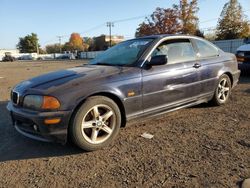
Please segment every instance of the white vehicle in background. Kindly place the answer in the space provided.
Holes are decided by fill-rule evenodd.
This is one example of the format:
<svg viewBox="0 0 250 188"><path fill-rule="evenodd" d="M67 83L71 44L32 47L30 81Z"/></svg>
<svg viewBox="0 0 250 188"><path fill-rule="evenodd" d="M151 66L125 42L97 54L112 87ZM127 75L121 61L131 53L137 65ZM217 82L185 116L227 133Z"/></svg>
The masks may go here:
<svg viewBox="0 0 250 188"><path fill-rule="evenodd" d="M250 38L246 38L244 41L245 44L239 47L236 52L236 55L238 62L247 63L249 63L250 65Z"/></svg>

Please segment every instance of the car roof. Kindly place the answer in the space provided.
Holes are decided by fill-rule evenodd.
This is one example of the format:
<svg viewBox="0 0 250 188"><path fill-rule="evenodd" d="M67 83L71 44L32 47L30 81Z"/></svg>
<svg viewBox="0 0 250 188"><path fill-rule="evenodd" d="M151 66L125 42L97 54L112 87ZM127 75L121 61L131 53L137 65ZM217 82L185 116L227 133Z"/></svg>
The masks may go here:
<svg viewBox="0 0 250 188"><path fill-rule="evenodd" d="M137 37L137 39L149 39L147 38L154 39L160 39L169 37L174 38L172 37L181 38L195 38L202 39L199 37L191 35L177 34L158 34L156 35L150 35L141 37Z"/></svg>

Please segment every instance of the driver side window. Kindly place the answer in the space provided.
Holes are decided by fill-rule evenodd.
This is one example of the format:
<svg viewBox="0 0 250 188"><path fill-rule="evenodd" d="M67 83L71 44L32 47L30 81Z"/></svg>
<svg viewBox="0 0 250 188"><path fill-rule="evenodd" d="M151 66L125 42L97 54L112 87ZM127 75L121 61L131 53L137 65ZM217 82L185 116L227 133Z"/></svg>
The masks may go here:
<svg viewBox="0 0 250 188"><path fill-rule="evenodd" d="M190 61L195 61L196 59L195 53L192 46L191 42L187 39L180 39L176 40L168 40L160 44L153 52L151 56L152 57L160 55L166 55L168 59L168 63L166 64L173 64L185 62Z"/></svg>

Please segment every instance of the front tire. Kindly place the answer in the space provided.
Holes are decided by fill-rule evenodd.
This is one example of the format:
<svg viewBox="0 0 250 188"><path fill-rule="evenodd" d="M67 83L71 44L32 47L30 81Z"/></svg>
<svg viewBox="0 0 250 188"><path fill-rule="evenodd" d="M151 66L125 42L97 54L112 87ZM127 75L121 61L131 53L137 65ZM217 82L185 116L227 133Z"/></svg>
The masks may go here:
<svg viewBox="0 0 250 188"><path fill-rule="evenodd" d="M213 98L211 102L215 105L218 106L223 105L228 102L231 92L231 81L228 75L224 74L220 77L220 78L214 94Z"/></svg>
<svg viewBox="0 0 250 188"><path fill-rule="evenodd" d="M95 96L87 99L77 112L75 116L72 124L70 128L70 135L74 143L79 147L87 151L92 151L100 149L106 146L112 142L115 138L119 132L121 124L121 114L119 108L115 102L109 98L102 96Z"/></svg>

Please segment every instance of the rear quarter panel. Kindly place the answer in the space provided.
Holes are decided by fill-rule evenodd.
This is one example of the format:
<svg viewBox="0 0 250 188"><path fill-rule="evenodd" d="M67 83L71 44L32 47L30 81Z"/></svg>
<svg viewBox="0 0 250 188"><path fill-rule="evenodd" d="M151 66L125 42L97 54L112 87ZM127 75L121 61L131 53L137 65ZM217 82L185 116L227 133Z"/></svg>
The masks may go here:
<svg viewBox="0 0 250 188"><path fill-rule="evenodd" d="M218 57L214 57L206 59L200 60L199 59L201 66L201 72L200 76L203 83L201 84L204 84L202 88L202 93L209 93L213 94L215 90L218 83L218 81L221 75L225 74L225 73L229 75L233 82L236 80L233 80L233 76L238 70L237 62L236 57L232 54L221 51Z"/></svg>

